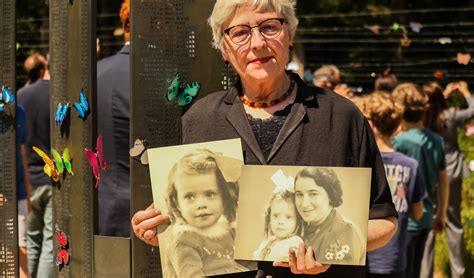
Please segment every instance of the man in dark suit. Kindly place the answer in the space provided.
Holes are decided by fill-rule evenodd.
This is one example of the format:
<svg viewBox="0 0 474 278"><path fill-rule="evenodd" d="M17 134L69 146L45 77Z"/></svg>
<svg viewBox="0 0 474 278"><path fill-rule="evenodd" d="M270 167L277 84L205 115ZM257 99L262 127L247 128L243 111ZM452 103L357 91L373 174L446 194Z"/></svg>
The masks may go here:
<svg viewBox="0 0 474 278"><path fill-rule="evenodd" d="M101 174L99 189L99 235L130 237L130 196L129 151L129 111L130 89L130 1L124 0L120 10L120 16L124 33L125 44L119 52L112 56L100 60L97 65L97 94L98 110L97 114L98 124L98 133L103 136L105 158L109 164L109 169Z"/></svg>

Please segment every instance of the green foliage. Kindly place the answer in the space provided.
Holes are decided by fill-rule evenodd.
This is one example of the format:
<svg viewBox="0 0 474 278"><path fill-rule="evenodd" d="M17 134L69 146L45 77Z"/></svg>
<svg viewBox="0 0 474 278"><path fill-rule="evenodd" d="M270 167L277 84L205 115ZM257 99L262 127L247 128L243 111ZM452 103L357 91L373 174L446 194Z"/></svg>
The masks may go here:
<svg viewBox="0 0 474 278"><path fill-rule="evenodd" d="M464 260L466 268L465 277L474 277L474 174L471 173L470 177L465 179L463 185L461 211L461 217L464 228ZM445 235L444 233L436 238L435 257L435 266L436 270L442 272L447 278L450 273L449 264L449 257ZM459 135L459 142L465 156L465 160L468 162L474 159L474 136L468 137L464 136L465 130L460 128Z"/></svg>

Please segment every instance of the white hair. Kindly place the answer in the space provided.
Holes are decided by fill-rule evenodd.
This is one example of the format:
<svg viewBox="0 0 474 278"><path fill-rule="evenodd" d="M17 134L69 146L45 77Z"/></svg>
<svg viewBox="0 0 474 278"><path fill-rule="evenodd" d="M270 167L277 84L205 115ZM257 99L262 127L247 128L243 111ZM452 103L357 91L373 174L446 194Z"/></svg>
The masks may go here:
<svg viewBox="0 0 474 278"><path fill-rule="evenodd" d="M238 7L245 6L249 6L260 12L276 12L278 16L284 18L289 27L289 34L293 39L298 23L295 13L295 8L296 0L216 0L212 13L209 18L208 22L212 30L213 37L212 44L214 48L221 50L223 34L223 26L231 17L236 11Z"/></svg>

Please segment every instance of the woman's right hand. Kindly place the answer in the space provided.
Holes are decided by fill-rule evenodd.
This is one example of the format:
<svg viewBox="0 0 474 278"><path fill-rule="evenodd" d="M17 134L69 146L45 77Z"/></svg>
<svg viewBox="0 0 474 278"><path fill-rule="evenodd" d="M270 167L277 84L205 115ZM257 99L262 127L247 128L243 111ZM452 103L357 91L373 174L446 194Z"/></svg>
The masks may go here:
<svg viewBox="0 0 474 278"><path fill-rule="evenodd" d="M131 221L133 231L136 237L141 240L148 244L159 247L159 244L157 234L157 226L169 223L169 219L168 216L161 214L161 210L155 209L153 202L152 204L145 209L146 210L141 210L135 213L132 218Z"/></svg>

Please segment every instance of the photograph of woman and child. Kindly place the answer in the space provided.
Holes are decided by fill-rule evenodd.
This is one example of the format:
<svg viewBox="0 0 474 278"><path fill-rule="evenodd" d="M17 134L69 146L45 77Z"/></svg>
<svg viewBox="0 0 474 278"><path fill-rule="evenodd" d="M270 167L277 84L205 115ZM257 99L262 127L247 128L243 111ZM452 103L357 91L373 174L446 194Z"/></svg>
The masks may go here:
<svg viewBox="0 0 474 278"><path fill-rule="evenodd" d="M234 261L234 250L235 224L238 193L237 180L240 175L241 167L243 163L240 139L204 143L152 149L148 150L150 161L150 172L155 206L170 217L171 225L158 235L160 244L163 277L200 277L256 270L256 263L247 262L242 263Z"/></svg>
<svg viewBox="0 0 474 278"><path fill-rule="evenodd" d="M244 165L239 183L240 191L237 215L237 232L235 242L235 258L247 260L272 261L288 262L289 249L298 247L301 242L310 247L314 250L316 260L322 263L331 264L364 265L365 261L368 215L368 203L370 192L371 169L359 168L279 166L256 166Z"/></svg>

